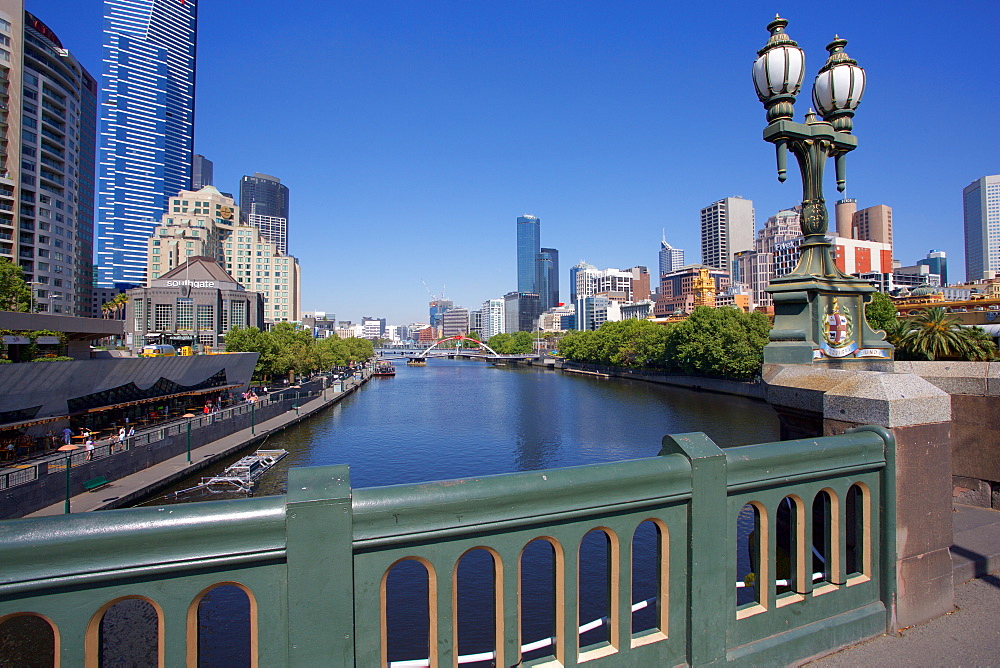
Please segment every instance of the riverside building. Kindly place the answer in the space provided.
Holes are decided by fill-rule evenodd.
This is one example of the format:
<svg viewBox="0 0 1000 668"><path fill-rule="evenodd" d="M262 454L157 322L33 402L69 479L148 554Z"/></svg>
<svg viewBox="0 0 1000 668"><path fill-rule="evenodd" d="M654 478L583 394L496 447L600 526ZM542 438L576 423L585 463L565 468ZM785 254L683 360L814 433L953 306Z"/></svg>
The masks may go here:
<svg viewBox="0 0 1000 668"><path fill-rule="evenodd" d="M256 172L253 176L243 176L240 183L240 203L241 221L259 229L264 237L276 245L281 254L287 254L288 243L289 189L276 177Z"/></svg>
<svg viewBox="0 0 1000 668"><path fill-rule="evenodd" d="M32 301L36 311L66 315L92 316L94 185L97 83L48 26L23 8L23 0L0 0L0 257L19 265L32 293Z"/></svg>
<svg viewBox="0 0 1000 668"><path fill-rule="evenodd" d="M104 62L101 90L98 231L98 284L105 288L143 285L146 279L148 241L170 199L191 186L195 109L195 61L198 2L177 0L104 0Z"/></svg>
<svg viewBox="0 0 1000 668"><path fill-rule="evenodd" d="M192 256L180 266L150 281L148 286L129 290L126 314L126 342L135 346L160 343L172 345L214 349L224 347L224 336L230 329L252 327L264 328L265 305L263 295L248 290L225 271L214 257Z"/></svg>
<svg viewBox="0 0 1000 668"><path fill-rule="evenodd" d="M300 268L296 258L279 253L276 245L264 238L256 228L239 223L239 211L232 198L221 194L214 186L207 186L198 191L184 191L170 199L169 208L147 242L148 263L147 272L152 281L184 263L188 257L203 256L215 258L245 289L260 292L264 298L266 322L298 321L300 312Z"/></svg>
<svg viewBox="0 0 1000 668"><path fill-rule="evenodd" d="M753 201L738 197L726 197L700 210L702 262L707 266L723 270L728 273L733 271L732 263L735 253L753 248L755 224Z"/></svg>

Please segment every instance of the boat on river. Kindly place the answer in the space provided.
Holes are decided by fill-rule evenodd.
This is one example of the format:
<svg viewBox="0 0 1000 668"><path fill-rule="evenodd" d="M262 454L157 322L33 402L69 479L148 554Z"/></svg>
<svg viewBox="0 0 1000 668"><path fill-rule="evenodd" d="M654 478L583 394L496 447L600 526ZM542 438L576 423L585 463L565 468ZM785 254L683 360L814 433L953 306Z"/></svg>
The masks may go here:
<svg viewBox="0 0 1000 668"><path fill-rule="evenodd" d="M279 461L287 455L289 451L282 449L259 449L254 454L245 456L229 466L219 475L208 477L203 477L200 483L195 487L175 492L175 496L188 492L199 490L215 493L227 491L240 491L252 497L254 483Z"/></svg>
<svg viewBox="0 0 1000 668"><path fill-rule="evenodd" d="M422 357L412 357L408 359L407 364L409 366L427 366L426 358Z"/></svg>
<svg viewBox="0 0 1000 668"><path fill-rule="evenodd" d="M376 364L372 376L394 376L396 373L395 365L390 362L381 361Z"/></svg>

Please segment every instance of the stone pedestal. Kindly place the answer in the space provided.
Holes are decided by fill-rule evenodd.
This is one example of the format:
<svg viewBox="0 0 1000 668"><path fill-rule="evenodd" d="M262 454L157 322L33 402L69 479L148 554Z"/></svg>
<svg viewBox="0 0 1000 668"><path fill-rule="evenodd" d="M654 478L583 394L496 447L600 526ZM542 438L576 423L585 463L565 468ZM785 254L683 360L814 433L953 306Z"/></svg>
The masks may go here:
<svg viewBox="0 0 1000 668"><path fill-rule="evenodd" d="M907 374L820 368L816 365L765 365L764 376L769 401L781 418L783 439L837 434L855 426L871 424L890 428L896 439L896 504L897 624L900 628L923 622L951 611L954 607L953 574L949 549L953 542L952 522L951 400L949 395L918 376Z"/></svg>

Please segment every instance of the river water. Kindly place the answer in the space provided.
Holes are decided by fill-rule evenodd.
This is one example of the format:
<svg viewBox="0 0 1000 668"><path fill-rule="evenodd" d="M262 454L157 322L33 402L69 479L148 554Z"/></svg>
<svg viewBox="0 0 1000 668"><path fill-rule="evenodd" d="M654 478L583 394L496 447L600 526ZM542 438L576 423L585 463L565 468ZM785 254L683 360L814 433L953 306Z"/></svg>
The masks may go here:
<svg viewBox="0 0 1000 668"><path fill-rule="evenodd" d="M290 452L255 487L255 495L284 494L289 467L348 464L354 488L504 473L656 456L665 434L702 431L723 447L778 440L778 418L766 404L746 399L622 379L604 379L530 367L496 367L480 362L436 359L421 367L408 367L400 360L395 377L373 378L359 390L317 416L272 437L261 447L286 449ZM245 643L233 639L248 637L246 598L232 586L209 600L201 632L207 640L199 658L202 666L250 665ZM426 617L426 588L409 584L393 585L396 570L390 577L390 660L426 657L426 624L413 622ZM461 645L462 652L489 650L492 630L487 620L473 619ZM481 608L490 595L490 583L472 574L467 605ZM551 569L551 554L525 552L525 571ZM544 638L551 633L552 620L539 618L524 628L525 638ZM159 495L143 505L227 498L194 494L171 500ZM653 536L635 547L637 561L648 551L650 564L656 549ZM168 490L166 494L196 485L202 476L219 471L202 471ZM543 599L550 595L548 575L528 588ZM741 520L738 541L750 531L750 524ZM603 546L584 546L599 558ZM581 609L581 616L603 613ZM478 572L491 572L488 562Z"/></svg>

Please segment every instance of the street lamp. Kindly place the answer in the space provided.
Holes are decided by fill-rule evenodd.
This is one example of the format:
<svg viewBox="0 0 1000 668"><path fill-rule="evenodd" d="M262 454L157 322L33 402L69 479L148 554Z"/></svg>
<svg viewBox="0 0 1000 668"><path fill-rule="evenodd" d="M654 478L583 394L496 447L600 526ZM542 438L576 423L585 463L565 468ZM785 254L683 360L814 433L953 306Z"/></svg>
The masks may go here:
<svg viewBox="0 0 1000 668"><path fill-rule="evenodd" d="M846 155L858 145L852 133L854 112L864 93L866 78L864 70L843 51L847 41L838 36L827 46L830 56L814 80L812 98L821 118L810 108L803 123L794 122L794 103L803 79L805 58L801 49L784 31L789 21L778 16L766 26L772 33L753 64L753 79L757 94L765 108L768 124L762 137L776 146L778 181L787 180L787 151L791 151L799 164L803 189L801 218L802 240L798 265L789 274L773 279L767 289L774 297L775 321L764 354L764 363L808 363L813 361L891 359L893 347L866 325L863 303L875 289L868 283L845 273L836 266L827 237L828 213L823 194L823 177L827 158L834 158L838 192L846 188Z"/></svg>

